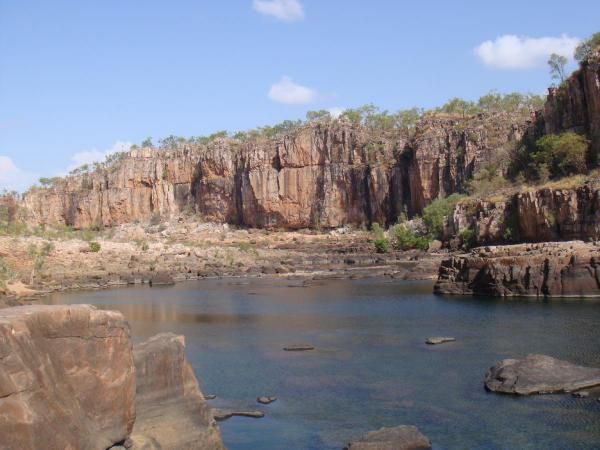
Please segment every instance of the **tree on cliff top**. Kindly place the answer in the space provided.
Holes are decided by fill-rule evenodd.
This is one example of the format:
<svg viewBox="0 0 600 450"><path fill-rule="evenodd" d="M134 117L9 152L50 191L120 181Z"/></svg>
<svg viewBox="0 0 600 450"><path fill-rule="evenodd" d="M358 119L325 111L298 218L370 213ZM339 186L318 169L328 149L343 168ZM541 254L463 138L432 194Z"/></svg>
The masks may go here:
<svg viewBox="0 0 600 450"><path fill-rule="evenodd" d="M551 78L555 80L560 80L561 84L565 79L565 67L567 63L567 57L553 53L547 62L550 68Z"/></svg>
<svg viewBox="0 0 600 450"><path fill-rule="evenodd" d="M152 139L151 137L147 137L143 142L142 140L141 146L142 148L149 147L153 147Z"/></svg>
<svg viewBox="0 0 600 450"><path fill-rule="evenodd" d="M582 42L576 47L574 55L575 59L581 63L585 63L597 47L600 47L600 32L597 32L587 39Z"/></svg>

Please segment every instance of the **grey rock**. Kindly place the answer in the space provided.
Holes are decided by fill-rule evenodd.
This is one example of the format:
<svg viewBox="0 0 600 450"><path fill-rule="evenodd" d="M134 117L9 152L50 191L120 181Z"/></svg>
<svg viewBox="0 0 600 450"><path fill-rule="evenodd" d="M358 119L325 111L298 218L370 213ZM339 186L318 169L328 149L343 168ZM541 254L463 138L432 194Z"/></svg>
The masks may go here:
<svg viewBox="0 0 600 450"><path fill-rule="evenodd" d="M600 369L581 366L576 365L544 355L532 354L521 360L513 359L507 359L502 361L489 369L485 377L485 387L491 391L510 394L523 395L566 392L571 392L595 386L600 385Z"/></svg>
<svg viewBox="0 0 600 450"><path fill-rule="evenodd" d="M277 400L277 398L273 396L262 396L257 398L257 402L263 404L269 404Z"/></svg>
<svg viewBox="0 0 600 450"><path fill-rule="evenodd" d="M432 345L436 345L444 343L456 341L456 338L452 337L431 337L426 340L426 344Z"/></svg>
<svg viewBox="0 0 600 450"><path fill-rule="evenodd" d="M427 450L431 449L431 443L428 438L421 433L416 426L399 425L401 426L388 428L384 427L376 431L370 432L357 440L348 444L345 450Z"/></svg>
<svg viewBox="0 0 600 450"><path fill-rule="evenodd" d="M314 350L315 347L307 344L292 344L294 345L290 345L283 348L286 351L307 351Z"/></svg>

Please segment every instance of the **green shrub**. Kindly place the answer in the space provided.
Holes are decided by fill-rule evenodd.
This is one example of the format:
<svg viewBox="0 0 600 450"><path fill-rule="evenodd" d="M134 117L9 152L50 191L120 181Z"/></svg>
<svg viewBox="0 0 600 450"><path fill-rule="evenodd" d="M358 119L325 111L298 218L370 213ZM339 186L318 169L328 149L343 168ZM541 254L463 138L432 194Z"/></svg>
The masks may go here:
<svg viewBox="0 0 600 450"><path fill-rule="evenodd" d="M0 289L4 290L6 287L7 282L8 282L14 278L15 274L15 273L6 263L2 257L0 257Z"/></svg>
<svg viewBox="0 0 600 450"><path fill-rule="evenodd" d="M442 236L444 219L447 216L451 214L456 204L462 197L460 194L453 194L447 197L435 199L431 204L424 208L423 213L423 220L426 225L430 235L435 238L439 238Z"/></svg>
<svg viewBox="0 0 600 450"><path fill-rule="evenodd" d="M380 225L375 221L371 226L371 230L373 234L374 238L373 242L377 253L387 253L389 250L389 243L385 236L384 232Z"/></svg>
<svg viewBox="0 0 600 450"><path fill-rule="evenodd" d="M423 250L427 250L430 240L424 236L419 236L410 230L403 224L398 224L393 227L392 231L394 238L394 247L401 250L419 249Z"/></svg>
<svg viewBox="0 0 600 450"><path fill-rule="evenodd" d="M504 227L503 238L508 241L514 242L519 240L519 236L518 215L513 204L510 211L508 215L505 219L504 223Z"/></svg>
<svg viewBox="0 0 600 450"><path fill-rule="evenodd" d="M576 47L574 55L575 59L581 63L586 63L589 58L592 54L595 48L600 47L600 32L597 32L587 39L583 41Z"/></svg>
<svg viewBox="0 0 600 450"><path fill-rule="evenodd" d="M242 242L240 242L238 246L239 250L243 252L248 252L252 249L252 245L248 242L244 241Z"/></svg>
<svg viewBox="0 0 600 450"><path fill-rule="evenodd" d="M99 252L101 248L101 244L95 241L91 241L90 243L89 241L89 248L91 252Z"/></svg>
<svg viewBox="0 0 600 450"><path fill-rule="evenodd" d="M550 176L555 177L559 177L585 173L587 170L586 160L588 149L590 142L584 136L571 132L567 132L557 135L546 135L536 141L535 150L531 155L531 158L537 171L538 179L546 175L544 167L550 172Z"/></svg>
<svg viewBox="0 0 600 450"><path fill-rule="evenodd" d="M389 251L389 243L387 239L383 238L375 238L374 243L375 249L377 253L388 253Z"/></svg>
<svg viewBox="0 0 600 450"><path fill-rule="evenodd" d="M95 236L95 233L90 229L85 229L87 230L83 230L80 232L80 236L82 240L89 242L93 240Z"/></svg>
<svg viewBox="0 0 600 450"><path fill-rule="evenodd" d="M468 249L476 246L477 242L476 235L474 230L465 228L459 231L458 237L461 241L463 247Z"/></svg>
<svg viewBox="0 0 600 450"><path fill-rule="evenodd" d="M498 173L498 169L494 166L488 166L483 168L474 174L472 180L469 181L467 185L467 191L470 195L480 197L487 196L497 191L507 187L511 183Z"/></svg>

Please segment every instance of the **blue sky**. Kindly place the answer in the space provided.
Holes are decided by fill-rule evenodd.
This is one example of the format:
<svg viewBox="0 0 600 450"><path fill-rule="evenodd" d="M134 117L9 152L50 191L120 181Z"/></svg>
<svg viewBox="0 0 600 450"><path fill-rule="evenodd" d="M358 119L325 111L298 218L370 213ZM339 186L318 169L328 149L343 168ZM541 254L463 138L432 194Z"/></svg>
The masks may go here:
<svg viewBox="0 0 600 450"><path fill-rule="evenodd" d="M490 90L542 93L551 82L545 62L549 51L568 52L578 38L585 38L600 28L600 6L597 1L497 1L492 3L481 1L315 0L139 1L48 1L0 0L0 188L22 188L40 176L54 176L77 164L102 157L103 153L152 137L201 135L224 129L234 131L304 117L306 110L353 107L371 102L390 110L415 106L434 107L455 96L474 99Z"/></svg>

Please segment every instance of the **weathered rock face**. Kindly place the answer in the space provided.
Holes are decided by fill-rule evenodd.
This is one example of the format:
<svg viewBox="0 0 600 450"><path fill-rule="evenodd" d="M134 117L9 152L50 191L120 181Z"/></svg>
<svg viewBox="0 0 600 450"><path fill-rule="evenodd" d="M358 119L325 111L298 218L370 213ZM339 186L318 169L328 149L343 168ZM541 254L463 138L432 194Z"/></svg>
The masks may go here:
<svg viewBox="0 0 600 450"><path fill-rule="evenodd" d="M168 333L163 333L135 346L134 355L137 378L136 406L137 415L132 438L137 447L143 447L143 442L150 449L206 450L224 450L219 431L201 392L192 368L185 358L185 350L184 337Z"/></svg>
<svg viewBox="0 0 600 450"><path fill-rule="evenodd" d="M205 146L189 147L173 151L135 150L106 168L100 168L89 174L70 176L47 189L34 189L25 194L22 203L36 222L46 224L65 224L80 228L96 225L113 225L137 220L146 221L155 213L165 217L193 208L207 219L258 227L273 227L293 229L312 227L332 228L347 224L392 223L402 211L418 213L434 198L461 190L474 171L488 164L521 138L527 127L523 120L503 114L475 116L467 119L426 117L413 130L375 131L336 120L328 124L310 124L280 139L258 139L244 143L229 139L218 139Z"/></svg>
<svg viewBox="0 0 600 450"><path fill-rule="evenodd" d="M479 248L473 250L469 255L449 258L441 262L438 278L434 291L439 294L485 295L498 296L571 297L600 296L600 247L578 241L557 243L529 244Z"/></svg>
<svg viewBox="0 0 600 450"><path fill-rule="evenodd" d="M501 393L520 395L542 394L551 393L569 392L600 385L600 369L580 366L548 356L532 354L521 360L511 359L504 360L489 369L485 377L485 385L488 390Z"/></svg>
<svg viewBox="0 0 600 450"><path fill-rule="evenodd" d="M141 149L132 151L105 169L99 169L91 173L67 177L58 182L55 187L48 189L35 189L24 195L22 204L30 213L35 221L42 224L66 224L78 228L132 222L138 220L147 220L155 213L167 215L190 201L191 187L198 156L189 149L167 152L157 152L151 149Z"/></svg>
<svg viewBox="0 0 600 450"><path fill-rule="evenodd" d="M13 450L44 449L52 450L73 449L105 449L126 439L132 430L135 417L135 373L128 325L120 313L99 310L87 305L68 306L29 306L0 309L0 447Z"/></svg>
<svg viewBox="0 0 600 450"><path fill-rule="evenodd" d="M376 431L370 432L361 438L349 444L344 450L427 450L431 449L431 442L415 426L402 425L389 428L384 427Z"/></svg>
<svg viewBox="0 0 600 450"><path fill-rule="evenodd" d="M554 189L546 188L514 194L507 200L493 202L481 200L474 202L465 202L457 204L452 215L448 218L443 239L448 240L457 235L462 230L468 229L474 231L475 243L482 245L511 242L539 242L580 239L587 240L600 240L600 183L590 182L579 187L568 189Z"/></svg>
<svg viewBox="0 0 600 450"><path fill-rule="evenodd" d="M564 86L557 89L550 89L540 125L547 134L568 131L583 132L588 134L591 139L591 151L596 161L600 161L600 112L600 50L598 50L584 65L565 81Z"/></svg>

